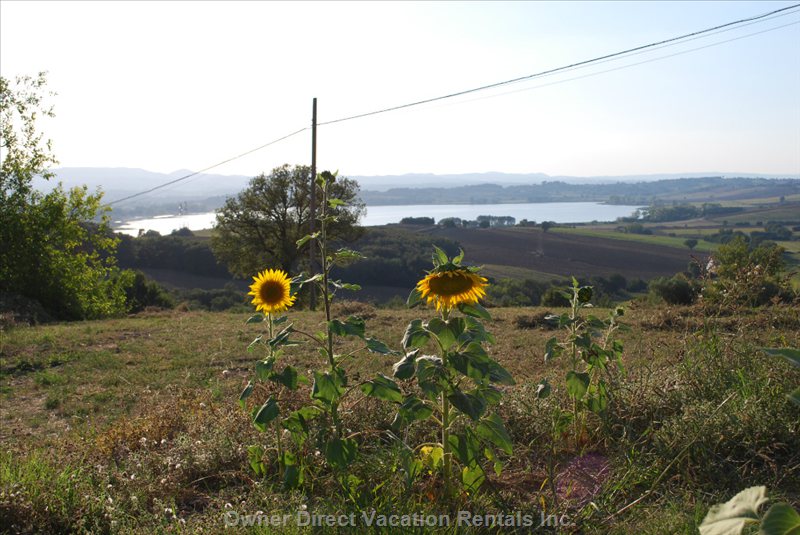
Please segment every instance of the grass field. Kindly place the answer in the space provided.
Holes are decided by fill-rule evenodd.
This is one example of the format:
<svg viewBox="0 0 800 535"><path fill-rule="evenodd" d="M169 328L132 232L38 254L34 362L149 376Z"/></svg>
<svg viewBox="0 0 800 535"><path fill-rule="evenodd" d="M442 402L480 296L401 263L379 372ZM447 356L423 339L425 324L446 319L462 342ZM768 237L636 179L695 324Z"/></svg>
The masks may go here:
<svg viewBox="0 0 800 535"><path fill-rule="evenodd" d="M759 346L800 347L800 313L796 307L770 308L711 318L697 308L655 307L638 303L627 306L624 359L627 374L619 380L606 424L595 420L580 445L552 438L549 429L553 404L566 403L563 378L566 361L543 362L545 341L556 333L543 320L544 308L493 309L487 327L498 339L489 352L513 374L517 385L504 388L504 399L496 410L505 420L514 444L514 454L502 457L505 467L474 496L462 495L449 505L436 498L442 489L435 475L426 474L407 487L391 441L377 439L394 412L387 405L356 396L342 409L346 425L354 431L378 430L375 440L361 440L361 459L353 470L361 482L358 496L346 496L330 469L309 452L313 477L298 491L285 491L273 470L257 478L247 464L248 445L272 445L272 437L257 432L235 402L241 389L252 376L257 355L244 350L260 328L245 324L246 313L150 312L127 318L7 329L0 333L0 529L10 533L124 532L128 533L225 532L225 513L296 513L299 509L324 514L370 511L448 513L448 507L486 514L508 511L565 515L574 525L557 530L562 533L693 533L710 504L727 499L747 485L766 484L771 495L800 505L800 418L784 396L800 379L787 363L760 354ZM407 321L432 314L421 310L379 310L355 302L335 306L337 315L358 314L367 319L368 332L397 349ZM394 358L364 354L348 366L356 380L380 372L390 375ZM288 349L282 359L303 371L322 366L319 355L302 345ZM299 310L290 314L297 327L312 333L325 327L322 314ZM256 527L241 531L260 533L341 533L353 531L332 527L289 527L282 529ZM508 533L502 528L454 527L437 530L442 533ZM536 400L536 383L546 376L555 390L546 401ZM555 466L561 500L556 504L548 482L548 466ZM420 438L432 431L421 424L413 432ZM387 528L378 532L431 532Z"/></svg>

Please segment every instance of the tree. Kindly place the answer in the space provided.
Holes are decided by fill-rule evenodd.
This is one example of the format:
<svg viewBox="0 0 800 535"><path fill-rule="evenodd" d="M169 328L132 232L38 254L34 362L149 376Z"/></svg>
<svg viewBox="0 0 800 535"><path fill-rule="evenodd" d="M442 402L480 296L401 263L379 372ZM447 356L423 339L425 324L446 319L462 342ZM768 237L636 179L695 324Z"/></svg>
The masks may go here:
<svg viewBox="0 0 800 535"><path fill-rule="evenodd" d="M261 174L250 181L248 188L226 201L223 207L217 211L217 222L212 239L212 249L219 260L225 263L232 274L242 277L248 277L267 267L278 267L289 273L294 272L308 256L306 246L298 248L295 242L308 233L310 212L310 168L306 166L290 166L286 164L272 170L269 175ZM358 197L359 188L357 182L346 178L336 178L331 187L331 196L343 202L332 201L329 213L336 219L330 223L329 229L332 239L350 241L360 236L362 229L356 225L364 210L364 205ZM316 199L322 198L318 188Z"/></svg>
<svg viewBox="0 0 800 535"><path fill-rule="evenodd" d="M754 246L743 236L735 236L732 240L720 247L713 257L710 270L714 277L709 280L704 292L704 297L710 302L730 306L743 305L751 307L767 304L774 298L788 297L790 293L790 275L784 272L785 264L783 257L785 250L781 247L764 243Z"/></svg>
<svg viewBox="0 0 800 535"><path fill-rule="evenodd" d="M694 238L689 238L683 241L683 243L691 250L693 250L696 246L698 244L698 240Z"/></svg>
<svg viewBox="0 0 800 535"><path fill-rule="evenodd" d="M46 79L44 72L35 77L17 77L15 86L0 76L0 147L2 151L2 164L0 168L0 294L7 296L20 296L40 303L48 313L60 319L94 318L125 311L124 286L130 277L120 276L113 254L117 242L109 228L109 218L100 205L102 193L89 194L86 187L64 191L60 184L47 195L32 188L32 180L38 176L48 180L54 176L47 168L56 162L49 143L37 129L36 116L53 117L52 109L44 106Z"/></svg>

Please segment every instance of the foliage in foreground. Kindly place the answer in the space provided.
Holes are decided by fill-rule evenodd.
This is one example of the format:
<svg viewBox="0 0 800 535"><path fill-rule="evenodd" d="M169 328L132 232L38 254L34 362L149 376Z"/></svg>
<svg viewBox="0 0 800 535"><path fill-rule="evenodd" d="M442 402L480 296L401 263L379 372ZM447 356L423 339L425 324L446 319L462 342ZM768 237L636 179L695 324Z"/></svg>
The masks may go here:
<svg viewBox="0 0 800 535"><path fill-rule="evenodd" d="M349 471L361 481L345 491L323 456L310 449L307 468L313 475L301 489L284 490L279 472L269 463L267 477L256 477L248 464L248 446L256 444L274 453L274 433L255 430L248 415L230 403L252 372L252 355L242 353L254 326L243 326L234 314L186 312L150 313L127 319L18 328L5 333L0 351L0 414L3 433L0 461L0 515L11 533L222 531L227 512L280 514L354 512L446 514L451 507L485 515L510 510L533 515L562 515L575 525L560 532L631 534L695 533L711 504L725 501L745 487L765 485L775 500L800 505L800 450L797 408L785 396L798 384L797 373L785 359L765 356L756 348L797 346L800 321L796 308L770 307L719 318L704 328L699 308L635 306L628 309L624 320L631 328L616 335L625 342L626 375L621 378L607 416L608 425L589 425L582 457L568 436L553 447L550 419L554 409L572 410L564 380L566 359L543 362L542 349L553 333L546 324L518 329L513 320L521 314L545 314L545 309L494 309L492 328L496 341L488 350L517 380L496 407L513 443L513 455L505 457L501 476L488 469L485 484L465 502L462 494L446 501L441 495L441 478L426 465L414 481L408 483L400 449L381 441L364 441ZM354 395L340 407L352 432L387 428L395 415L388 403ZM368 317L373 337L398 341L415 311L384 311L349 304L345 313ZM381 373L391 376L391 360L376 355L351 361L347 375L359 382ZM303 371L319 363L302 346L286 346L282 362ZM294 311L291 318L297 329L314 333L326 325L319 312ZM409 440L416 445L435 435L435 426L422 423L410 427ZM351 533L353 528L288 526L285 533ZM539 400L538 378L550 373L551 395ZM580 459L602 459L604 472L588 472ZM559 506L553 502L547 463L553 463ZM462 527L461 533L486 533L486 528ZM419 531L453 534L452 527ZM277 528L261 527L252 532L273 534ZM589 423L600 424L599 416L589 413ZM342 349L357 349L351 337Z"/></svg>
<svg viewBox="0 0 800 535"><path fill-rule="evenodd" d="M33 189L32 182L38 176L49 180L54 176L46 169L57 162L36 127L36 115L53 116L52 110L44 105L43 92L46 82L43 72L37 78L19 77L16 86L4 78L0 78L0 135L3 157L0 169L0 294L16 294L40 302L49 314L61 319L97 318L122 312L126 309L124 288L130 277L121 275L116 268L113 255L117 243L109 231L109 218L100 205L102 194L89 194L85 187L64 191L59 184L51 193L44 194Z"/></svg>

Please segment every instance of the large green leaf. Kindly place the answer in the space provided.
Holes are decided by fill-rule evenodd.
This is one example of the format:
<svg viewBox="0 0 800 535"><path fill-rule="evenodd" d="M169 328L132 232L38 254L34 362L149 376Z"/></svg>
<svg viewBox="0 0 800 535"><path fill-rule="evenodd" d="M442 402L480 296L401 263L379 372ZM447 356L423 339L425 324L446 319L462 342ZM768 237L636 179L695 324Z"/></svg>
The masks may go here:
<svg viewBox="0 0 800 535"><path fill-rule="evenodd" d="M405 354L405 357L393 365L393 374L395 378L402 380L407 380L413 377L416 366L416 358L419 352L419 348Z"/></svg>
<svg viewBox="0 0 800 535"><path fill-rule="evenodd" d="M275 361L274 357L269 357L262 361L256 361L256 376L261 380L268 380L273 368Z"/></svg>
<svg viewBox="0 0 800 535"><path fill-rule="evenodd" d="M430 417L433 413L433 409L423 401L414 396L409 396L400 406L397 414L391 425L392 429L398 429L407 425L415 421L424 420Z"/></svg>
<svg viewBox="0 0 800 535"><path fill-rule="evenodd" d="M382 374L378 374L375 379L368 381L361 385L361 389L365 395L391 402L399 403L403 401L403 395L396 383L389 378Z"/></svg>
<svg viewBox="0 0 800 535"><path fill-rule="evenodd" d="M363 339L365 336L365 321L363 318L356 316L350 316L343 322L339 320L333 320L328 323L329 329L334 335L343 336L355 336Z"/></svg>
<svg viewBox="0 0 800 535"><path fill-rule="evenodd" d="M795 389L789 394L787 394L787 396L791 402L800 407L800 387L799 387Z"/></svg>
<svg viewBox="0 0 800 535"><path fill-rule="evenodd" d="M484 482L486 478L485 472L481 466L477 464L462 467L462 485L465 491L469 493L475 493Z"/></svg>
<svg viewBox="0 0 800 535"><path fill-rule="evenodd" d="M543 378L537 385L536 390L536 395L538 399L542 399L546 398L550 395L551 391L551 387L547 379Z"/></svg>
<svg viewBox="0 0 800 535"><path fill-rule="evenodd" d="M747 524L757 522L759 518L758 513L759 507L768 500L766 496L766 488L761 485L743 490L726 503L714 505L710 508L699 528L701 535L724 535L739 534Z"/></svg>
<svg viewBox="0 0 800 535"><path fill-rule="evenodd" d="M544 360L546 362L556 357L561 354L562 348L559 344L557 337L552 337L547 340L545 347Z"/></svg>
<svg viewBox="0 0 800 535"><path fill-rule="evenodd" d="M413 320L408 326L404 334L402 341L403 348L407 350L413 348L420 348L426 344L430 338L430 334L422 325L422 320Z"/></svg>
<svg viewBox="0 0 800 535"><path fill-rule="evenodd" d="M588 388L590 380L588 373L580 373L572 370L566 373L566 384L567 390L570 396L576 399L582 399Z"/></svg>
<svg viewBox="0 0 800 535"><path fill-rule="evenodd" d="M589 395L587 399L587 403L590 410L596 414L603 414L607 408L608 402L608 394L605 382L601 380L596 386L591 386L588 390Z"/></svg>
<svg viewBox="0 0 800 535"><path fill-rule="evenodd" d="M447 387L447 371L444 369L442 359L436 356L430 355L424 355L417 358L417 367L416 374L418 383L420 387L428 396L435 397L444 389Z"/></svg>
<svg viewBox="0 0 800 535"><path fill-rule="evenodd" d="M476 433L482 438L501 448L506 453L511 455L513 451L512 441L506 430L502 419L496 414L492 414L482 419L476 426Z"/></svg>
<svg viewBox="0 0 800 535"><path fill-rule="evenodd" d="M389 348L385 343L381 341L374 338L364 338L367 345L367 349L371 352L384 355L394 354L398 353Z"/></svg>
<svg viewBox="0 0 800 535"><path fill-rule="evenodd" d="M292 324L288 324L284 329L271 339L267 342L272 348L276 348L282 346L297 345L297 342L290 341L289 337L293 331Z"/></svg>
<svg viewBox="0 0 800 535"><path fill-rule="evenodd" d="M255 414L253 421L254 426L259 430L263 432L266 431L267 427L279 414L279 407L273 397L270 397Z"/></svg>
<svg viewBox="0 0 800 535"><path fill-rule="evenodd" d="M250 381L243 390L240 395L238 401L239 405L244 409L246 404L246 399L251 395L254 389L254 385L252 381Z"/></svg>
<svg viewBox="0 0 800 535"><path fill-rule="evenodd" d="M493 344L496 342L495 337L490 333L486 331L482 323L478 320L472 317L464 317L462 318L451 318L450 322L463 322L464 326L458 337L458 343L461 345L471 341L480 342L486 342Z"/></svg>
<svg viewBox="0 0 800 535"><path fill-rule="evenodd" d="M761 348L761 350L771 356L781 357L794 366L800 368L800 350L789 348Z"/></svg>
<svg viewBox="0 0 800 535"><path fill-rule="evenodd" d="M470 304L463 303L458 305L459 311L468 316L486 320L491 320L491 316L487 310L478 303Z"/></svg>
<svg viewBox="0 0 800 535"><path fill-rule="evenodd" d="M354 439L345 439L333 438L327 442L325 449L326 459L331 466L338 469L345 469L354 461L357 455L357 445Z"/></svg>
<svg viewBox="0 0 800 535"><path fill-rule="evenodd" d="M800 535L800 515L796 510L786 503L778 503L771 506L763 518L761 525L760 535Z"/></svg>
<svg viewBox="0 0 800 535"><path fill-rule="evenodd" d="M298 383L298 374L296 369L291 366L286 366L280 374L274 372L269 376L269 380L276 382L285 386L291 390L296 390Z"/></svg>
<svg viewBox="0 0 800 535"><path fill-rule="evenodd" d="M266 318L263 314L259 313L257 313L257 314L250 316L246 322L246 324L250 324L259 323L263 322Z"/></svg>
<svg viewBox="0 0 800 535"><path fill-rule="evenodd" d="M258 445L248 446L248 460L251 467L257 477L263 477L266 473L266 466L263 461L264 449Z"/></svg>
<svg viewBox="0 0 800 535"><path fill-rule="evenodd" d="M327 372L322 373L315 370L311 398L318 399L329 404L338 399L344 393L343 382L341 375Z"/></svg>
<svg viewBox="0 0 800 535"><path fill-rule="evenodd" d="M438 247L434 245L434 251L432 259L432 264L436 267L449 263L449 259L447 255L443 250Z"/></svg>
<svg viewBox="0 0 800 535"><path fill-rule="evenodd" d="M480 443L467 427L462 433L449 435L448 440L452 454L463 466L470 466L478 463L481 448Z"/></svg>
<svg viewBox="0 0 800 535"><path fill-rule="evenodd" d="M415 287L410 293L407 299L406 305L410 308L420 305L423 301L421 292Z"/></svg>
<svg viewBox="0 0 800 535"><path fill-rule="evenodd" d="M438 318L434 318L429 321L425 327L438 338L439 342L445 351L449 349L456 341L456 337L452 332L448 323Z"/></svg>
<svg viewBox="0 0 800 535"><path fill-rule="evenodd" d="M457 390L450 394L447 398L453 406L461 412L469 416L473 421L477 421L485 411L487 407L486 401L474 395Z"/></svg>
<svg viewBox="0 0 800 535"><path fill-rule="evenodd" d="M323 411L315 406L307 406L293 412L283 420L283 427L291 432L292 437L298 445L302 445L308 436L308 421L318 416Z"/></svg>
<svg viewBox="0 0 800 535"><path fill-rule="evenodd" d="M495 387L491 385L480 385L472 391L474 395L479 397L484 400L489 405L493 405L498 403L502 398L502 393Z"/></svg>
<svg viewBox="0 0 800 535"><path fill-rule="evenodd" d="M507 385L512 385L516 384L510 373L501 365L492 359L489 364L489 378L491 382Z"/></svg>
<svg viewBox="0 0 800 535"><path fill-rule="evenodd" d="M284 451L282 459L282 463L284 466L284 486L291 489L300 487L304 481L303 470L296 456L290 452Z"/></svg>

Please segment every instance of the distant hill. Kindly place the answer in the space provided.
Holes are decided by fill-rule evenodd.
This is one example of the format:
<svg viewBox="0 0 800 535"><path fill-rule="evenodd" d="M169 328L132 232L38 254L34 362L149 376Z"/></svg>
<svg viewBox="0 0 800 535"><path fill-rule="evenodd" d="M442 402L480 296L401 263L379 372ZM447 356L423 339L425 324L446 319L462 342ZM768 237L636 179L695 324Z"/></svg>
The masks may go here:
<svg viewBox="0 0 800 535"><path fill-rule="evenodd" d="M59 180L66 187L86 185L92 190L100 187L105 193L105 200L110 201L160 185L192 173L192 171L184 169L168 173L160 173L134 168L102 168L80 167L64 167L53 169L56 176L50 182L38 178L34 183L34 187L46 191L52 189ZM242 175L224 175L203 173L158 191L158 201L180 201L204 199L210 197L232 195L244 189L251 177ZM145 197L145 203L152 203L153 199Z"/></svg>
<svg viewBox="0 0 800 535"><path fill-rule="evenodd" d="M597 183L568 183L564 181L545 181L539 184L502 186L494 184L464 185L459 187L396 188L385 191L361 191L361 198L368 205L449 204L489 204L555 202L605 202L628 205L647 205L656 200L663 202L713 202L749 199L787 197L800 194L800 179L731 178L715 177L703 177L631 182Z"/></svg>
<svg viewBox="0 0 800 535"><path fill-rule="evenodd" d="M800 175L773 175L749 173L697 172L684 173L582 177L557 175L553 176L542 173L517 174L497 172L448 174L439 175L428 173L421 173L398 175L366 176L348 176L358 181L363 191L383 191L400 188L453 188L462 186L481 185L489 184L502 186L533 185L556 181L571 184L600 184L642 182L649 182L687 178L720 177L739 177L773 179L789 178L800 179Z"/></svg>
<svg viewBox="0 0 800 535"><path fill-rule="evenodd" d="M425 173L417 174L374 176L350 176L361 184L361 199L368 205L461 204L573 201L597 201L621 204L648 204L652 200L707 202L752 197L788 196L800 193L800 175L783 176L750 174L727 178L725 174L702 174L698 173L583 177L555 177L540 173L517 174L489 172L439 175ZM203 173L157 191L114 206L114 219L176 213L179 202L184 211L191 213L212 211L220 207L227 197L237 194L247 186L250 176ZM56 178L49 182L39 179L34 182L35 187L48 192L59 180L67 188L86 184L92 190L102 188L106 203L161 185L190 174L190 170L178 170L171 173L160 173L134 168L107 168L63 167L54 169Z"/></svg>

